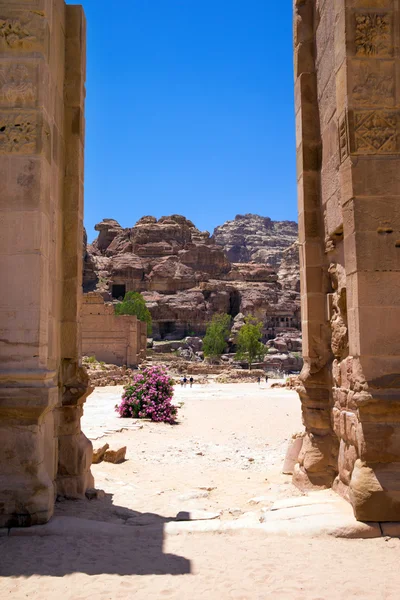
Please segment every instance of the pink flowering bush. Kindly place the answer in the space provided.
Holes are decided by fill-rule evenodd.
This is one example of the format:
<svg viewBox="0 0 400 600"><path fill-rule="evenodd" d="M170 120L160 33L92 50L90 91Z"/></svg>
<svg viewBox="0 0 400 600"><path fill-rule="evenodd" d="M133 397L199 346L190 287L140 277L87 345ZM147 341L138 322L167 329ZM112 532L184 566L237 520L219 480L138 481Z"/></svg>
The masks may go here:
<svg viewBox="0 0 400 600"><path fill-rule="evenodd" d="M177 407L172 405L173 390L172 381L162 367L155 366L144 369L133 377L132 383L126 386L120 404L116 406L116 410L122 418L148 418L156 422L174 423L177 413Z"/></svg>

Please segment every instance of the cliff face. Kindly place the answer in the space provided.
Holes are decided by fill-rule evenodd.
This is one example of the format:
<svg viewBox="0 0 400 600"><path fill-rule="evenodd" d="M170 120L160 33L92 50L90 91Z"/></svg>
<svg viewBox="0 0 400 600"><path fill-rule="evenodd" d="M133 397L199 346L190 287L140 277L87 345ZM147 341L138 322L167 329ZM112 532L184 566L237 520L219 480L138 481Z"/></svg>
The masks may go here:
<svg viewBox="0 0 400 600"><path fill-rule="evenodd" d="M88 248L84 256L84 291L100 290L105 297L118 299L128 291L141 291L153 317L153 336L157 339L179 339L187 335L204 334L208 322L216 312L224 312L234 317L239 313L256 315L264 324L265 339L273 337L282 330L300 327L299 293L296 289L279 281L279 274L267 264L231 263L224 251L208 233L199 231L192 222L179 215L172 215L158 220L153 217L142 217L133 228L124 229L115 221L108 219L95 226L100 235Z"/></svg>
<svg viewBox="0 0 400 600"><path fill-rule="evenodd" d="M290 221L276 222L267 217L251 214L245 215L237 215L235 219L215 228L213 236L216 243L224 249L229 260L234 263L247 262L265 263L279 270L284 251L298 240L298 228L297 223Z"/></svg>
<svg viewBox="0 0 400 600"><path fill-rule="evenodd" d="M282 252L282 256L278 271L278 277L283 289L292 290L300 292L300 276L299 253L299 245L297 241Z"/></svg>

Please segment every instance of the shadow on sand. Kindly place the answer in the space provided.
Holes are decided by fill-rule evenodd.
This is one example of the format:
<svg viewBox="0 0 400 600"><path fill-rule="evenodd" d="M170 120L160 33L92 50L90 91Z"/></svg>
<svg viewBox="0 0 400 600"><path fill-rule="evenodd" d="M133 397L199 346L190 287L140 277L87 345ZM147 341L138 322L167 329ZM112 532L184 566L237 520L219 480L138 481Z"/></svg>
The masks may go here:
<svg viewBox="0 0 400 600"><path fill-rule="evenodd" d="M8 536L0 537L0 577L28 577L34 575L61 577L74 573L84 573L92 576L101 574L130 575L182 575L191 573L191 562L186 558L163 552L164 540L164 523L175 520L150 513L140 513L124 507L116 506L112 503L112 495L108 494L103 499L88 501L66 501L57 504L55 516L49 524L26 530L10 530Z"/></svg>

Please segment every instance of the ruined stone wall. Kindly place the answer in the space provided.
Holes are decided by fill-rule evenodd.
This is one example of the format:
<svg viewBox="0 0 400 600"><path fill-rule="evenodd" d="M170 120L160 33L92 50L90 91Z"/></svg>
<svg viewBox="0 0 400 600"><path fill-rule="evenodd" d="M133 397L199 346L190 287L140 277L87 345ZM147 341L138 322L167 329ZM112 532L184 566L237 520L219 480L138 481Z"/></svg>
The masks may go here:
<svg viewBox="0 0 400 600"><path fill-rule="evenodd" d="M400 307L399 293L400 285L400 8L398 0L295 0L295 56L298 183L304 367L301 378L304 385L299 389L307 433L294 477L298 487L333 487L351 502L358 519L386 521L400 519L400 343L399 339Z"/></svg>
<svg viewBox="0 0 400 600"><path fill-rule="evenodd" d="M85 22L81 6L65 6L63 0L0 0L0 271L3 293L0 300L0 435L2 446L0 457L0 526L25 525L45 522L51 517L56 493L80 497L93 482L90 473L92 446L79 429L82 405L88 393L87 376L80 366L80 338L79 325L82 267L82 246L85 47Z"/></svg>
<svg viewBox="0 0 400 600"><path fill-rule="evenodd" d="M82 352L84 356L95 356L97 360L116 365L132 367L137 366L146 355L147 337L147 325L138 320L136 316L124 315L115 316L113 303L105 304L102 295L98 293L89 293L84 295L81 314L82 334Z"/></svg>

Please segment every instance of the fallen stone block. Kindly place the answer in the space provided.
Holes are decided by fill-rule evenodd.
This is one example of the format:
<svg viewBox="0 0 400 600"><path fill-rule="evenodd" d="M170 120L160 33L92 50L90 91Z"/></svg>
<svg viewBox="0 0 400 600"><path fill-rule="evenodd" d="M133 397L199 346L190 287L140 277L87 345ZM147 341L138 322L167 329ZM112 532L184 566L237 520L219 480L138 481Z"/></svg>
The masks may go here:
<svg viewBox="0 0 400 600"><path fill-rule="evenodd" d="M293 475L295 465L297 464L299 455L302 448L303 442L303 437L298 437L291 440L288 447L282 471L282 474Z"/></svg>
<svg viewBox="0 0 400 600"><path fill-rule="evenodd" d="M93 455L92 464L97 464L103 461L106 452L109 448L109 444L106 444L101 447L93 450Z"/></svg>
<svg viewBox="0 0 400 600"><path fill-rule="evenodd" d="M268 535L307 536L317 537L320 536L328 536L340 538L355 539L367 539L376 538L381 536L380 528L378 523L365 523L357 522L354 517L345 521L342 515L336 513L325 514L324 513L317 515L299 516L295 518L282 520L280 519L267 518L267 515L261 518L261 527Z"/></svg>
<svg viewBox="0 0 400 600"><path fill-rule="evenodd" d="M126 453L127 447L123 447L115 451L113 450L107 450L104 455L104 461L109 463L118 464L124 462L125 460Z"/></svg>
<svg viewBox="0 0 400 600"><path fill-rule="evenodd" d="M310 492L301 496L297 496L281 499L274 502L271 508L271 511L275 511L283 509L297 508L305 506L310 506L328 504L342 504L348 509L349 515L351 511L348 504L343 504L341 497L336 494L331 490L320 490L322 491Z"/></svg>

